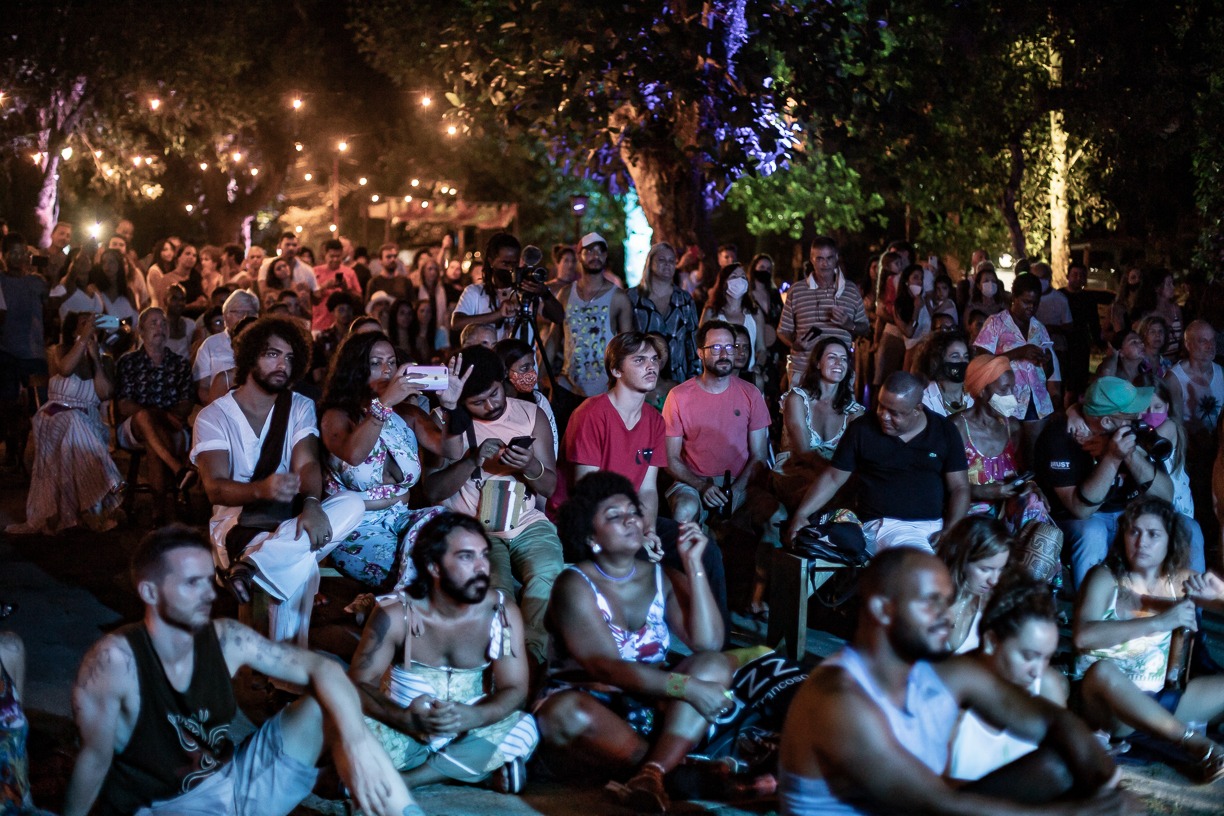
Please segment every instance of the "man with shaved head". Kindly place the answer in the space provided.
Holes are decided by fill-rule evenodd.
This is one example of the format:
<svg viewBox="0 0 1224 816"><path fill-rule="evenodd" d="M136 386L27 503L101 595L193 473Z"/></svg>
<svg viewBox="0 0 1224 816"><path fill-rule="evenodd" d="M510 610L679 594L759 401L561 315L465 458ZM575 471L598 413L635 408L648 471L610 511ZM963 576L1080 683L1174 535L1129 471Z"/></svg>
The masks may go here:
<svg viewBox="0 0 1224 816"><path fill-rule="evenodd" d="M794 515L790 530L791 537L809 522L809 516L823 508L855 472L859 477L857 512L863 523L870 554L892 547L906 545L932 550L932 538L965 515L969 504L967 464L960 435L948 419L926 409L921 403L922 383L910 373L895 372L884 382L875 414L851 423L846 429L829 465L811 486Z"/></svg>
<svg viewBox="0 0 1224 816"><path fill-rule="evenodd" d="M975 660L938 662L949 654L950 606L954 591L949 573L937 558L912 548L898 547L878 555L861 577L861 604L853 642L823 662L802 686L789 709L781 742L779 799L784 816L827 814L927 813L938 814L1109 814L1129 812L1127 799L1113 787L1118 777L1114 763L1084 724L1066 710L1008 684ZM961 709L970 709L993 725L1039 745L1035 751L959 789L944 776L950 742Z"/></svg>

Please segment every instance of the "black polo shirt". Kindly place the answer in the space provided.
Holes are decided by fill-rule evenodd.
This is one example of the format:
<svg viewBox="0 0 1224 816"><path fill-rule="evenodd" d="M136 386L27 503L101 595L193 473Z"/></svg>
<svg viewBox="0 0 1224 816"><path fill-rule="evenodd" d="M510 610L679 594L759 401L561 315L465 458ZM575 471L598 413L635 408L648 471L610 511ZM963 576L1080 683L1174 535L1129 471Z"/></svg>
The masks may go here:
<svg viewBox="0 0 1224 816"><path fill-rule="evenodd" d="M905 520L936 520L943 516L946 491L944 475L968 470L961 435L948 419L924 408L926 427L909 442L883 432L877 416L873 414L849 424L831 460L832 467L859 476L858 515L864 521L885 518Z"/></svg>
<svg viewBox="0 0 1224 816"><path fill-rule="evenodd" d="M1036 481L1048 500L1054 519L1068 519L1073 517L1058 497L1055 487L1077 487L1087 480L1097 465L1097 461L1081 447L1068 431L1066 416L1053 417L1039 436L1035 445ZM1129 502L1142 495L1143 491L1124 464L1120 468L1102 503L1094 512L1120 512Z"/></svg>

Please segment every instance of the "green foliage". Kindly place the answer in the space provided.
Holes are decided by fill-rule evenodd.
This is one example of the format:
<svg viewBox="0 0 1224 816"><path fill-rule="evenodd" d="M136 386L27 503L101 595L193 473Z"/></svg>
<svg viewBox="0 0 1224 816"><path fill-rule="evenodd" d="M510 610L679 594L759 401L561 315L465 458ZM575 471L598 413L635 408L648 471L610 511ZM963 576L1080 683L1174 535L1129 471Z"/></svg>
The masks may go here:
<svg viewBox="0 0 1224 816"><path fill-rule="evenodd" d="M840 231L861 232L868 221L880 227L888 226L880 211L885 203L881 195L863 189L861 174L848 165L844 156L838 154L828 155L818 150L802 154L791 165L765 177L753 176L740 179L731 188L727 200L729 206L743 215L749 231L755 236L782 235L799 240L808 226L821 235Z"/></svg>

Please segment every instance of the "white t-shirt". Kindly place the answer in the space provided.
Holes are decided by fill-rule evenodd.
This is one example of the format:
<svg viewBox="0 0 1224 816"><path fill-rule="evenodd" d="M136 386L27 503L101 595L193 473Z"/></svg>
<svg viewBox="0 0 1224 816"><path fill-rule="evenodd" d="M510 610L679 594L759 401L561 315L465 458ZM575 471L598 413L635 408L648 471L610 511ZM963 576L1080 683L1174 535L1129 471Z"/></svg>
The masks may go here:
<svg viewBox="0 0 1224 816"><path fill-rule="evenodd" d="M215 375L236 367L236 364L230 338L227 332L223 331L206 338L201 344L197 351L192 370L192 376L193 382L207 381L211 382Z"/></svg>
<svg viewBox="0 0 1224 816"><path fill-rule="evenodd" d="M197 327L197 323L189 318L183 316L179 318L184 328L184 332L183 337L177 339L167 334L166 346L174 351L178 354L186 359L191 359L190 350L191 346Z"/></svg>
<svg viewBox="0 0 1224 816"><path fill-rule="evenodd" d="M88 295L83 288L78 288L60 304L58 311L61 321L71 312L88 312L99 314L104 313L104 303L98 294Z"/></svg>
<svg viewBox="0 0 1224 816"><path fill-rule="evenodd" d="M293 286L304 285L312 292L318 289L317 280L312 267L295 257L293 265L291 281ZM261 285L273 263L280 256L269 256L262 264L259 273L259 281Z"/></svg>
<svg viewBox="0 0 1224 816"><path fill-rule="evenodd" d="M472 316L492 313L494 309L491 301L482 284L470 284L464 288L452 314L452 330L454 329L453 318L455 314L460 314ZM502 321L491 325L496 331L498 340L506 339L508 327Z"/></svg>
<svg viewBox="0 0 1224 816"><path fill-rule="evenodd" d="M127 297L120 295L116 300L112 301L103 293L99 293L106 314L117 317L121 320L127 319L131 319L134 327L139 314L138 310L134 306L132 301ZM188 357L186 353L179 352L181 356Z"/></svg>
<svg viewBox="0 0 1224 816"><path fill-rule="evenodd" d="M203 408L195 419L193 430L194 444L190 454L191 463L197 464L199 455L207 451L222 450L228 452L229 462L228 479L249 484L271 423L272 410L258 434L252 429L231 391ZM301 440L311 436L319 436L314 403L307 397L294 393L282 454L276 473L288 473L293 447ZM210 528L213 543L222 542L241 512L242 508L214 505Z"/></svg>

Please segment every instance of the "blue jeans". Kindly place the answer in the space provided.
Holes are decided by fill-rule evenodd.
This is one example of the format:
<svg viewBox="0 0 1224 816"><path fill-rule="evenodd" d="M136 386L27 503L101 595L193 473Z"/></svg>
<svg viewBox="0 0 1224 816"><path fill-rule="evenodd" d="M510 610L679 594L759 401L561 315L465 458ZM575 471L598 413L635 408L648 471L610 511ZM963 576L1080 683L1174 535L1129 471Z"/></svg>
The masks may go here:
<svg viewBox="0 0 1224 816"><path fill-rule="evenodd" d="M1086 519L1068 519L1055 522L1064 534L1064 548L1070 552L1074 586L1077 592L1091 568L1103 562L1116 537L1118 520L1123 511L1099 512ZM1191 516L1182 515L1182 519L1186 523L1190 533L1190 568L1198 572L1205 571L1204 539L1201 529Z"/></svg>

